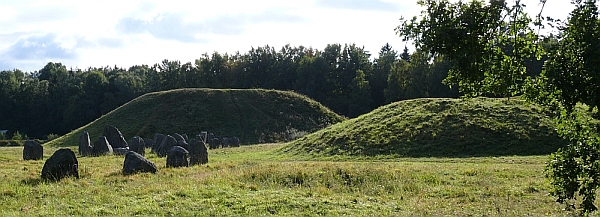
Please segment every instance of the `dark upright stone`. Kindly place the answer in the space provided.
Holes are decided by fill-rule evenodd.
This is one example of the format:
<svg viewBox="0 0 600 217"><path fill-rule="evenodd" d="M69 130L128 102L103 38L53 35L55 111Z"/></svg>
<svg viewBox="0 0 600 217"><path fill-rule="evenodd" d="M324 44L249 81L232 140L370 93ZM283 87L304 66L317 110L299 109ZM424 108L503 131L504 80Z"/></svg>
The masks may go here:
<svg viewBox="0 0 600 217"><path fill-rule="evenodd" d="M161 134L155 134L154 139L153 137L154 142L154 146L153 144L151 151L156 154L158 154L158 150L161 144L165 137L165 135Z"/></svg>
<svg viewBox="0 0 600 217"><path fill-rule="evenodd" d="M229 147L230 142L230 138L226 137L223 137L221 143L222 147L224 148Z"/></svg>
<svg viewBox="0 0 600 217"><path fill-rule="evenodd" d="M105 136L101 136L95 143L94 141L94 145L92 149L92 155L95 156L99 156L103 155L112 154L113 150L106 138Z"/></svg>
<svg viewBox="0 0 600 217"><path fill-rule="evenodd" d="M46 160L42 170L41 177L42 179L51 180L59 180L68 176L73 176L79 179L78 168L78 162L74 152L69 149L58 149L52 156Z"/></svg>
<svg viewBox="0 0 600 217"><path fill-rule="evenodd" d="M169 167L188 167L189 165L189 152L182 147L178 146L174 146L168 151L167 155L166 166Z"/></svg>
<svg viewBox="0 0 600 217"><path fill-rule="evenodd" d="M36 142L31 140L27 140L24 145L23 152L23 159L26 160L38 160L42 159L43 155L43 146Z"/></svg>
<svg viewBox="0 0 600 217"><path fill-rule="evenodd" d="M79 147L78 151L79 155L84 156L88 156L92 154L92 147L93 149L89 135L90 134L86 131L85 131L80 135L79 142Z"/></svg>
<svg viewBox="0 0 600 217"><path fill-rule="evenodd" d="M221 143L219 139L220 138L215 137L213 138L209 141L209 145L210 149L215 149L220 147Z"/></svg>
<svg viewBox="0 0 600 217"><path fill-rule="evenodd" d="M231 141L231 146L234 147L240 147L240 142L238 137L233 137L232 139L231 137L230 143Z"/></svg>
<svg viewBox="0 0 600 217"><path fill-rule="evenodd" d="M135 152L143 156L145 155L145 148L146 146L144 141L141 137L137 136L133 137L129 147L130 150Z"/></svg>
<svg viewBox="0 0 600 217"><path fill-rule="evenodd" d="M105 136L110 145L111 145L113 149L116 148L123 148L128 147L128 145L125 139L119 130L115 127L111 125L107 125L104 130L103 136Z"/></svg>
<svg viewBox="0 0 600 217"><path fill-rule="evenodd" d="M157 151L157 155L160 157L164 157L168 154L167 153L171 148L172 147L177 145L177 141L176 140L173 136L167 135L163 140L160 145Z"/></svg>
<svg viewBox="0 0 600 217"><path fill-rule="evenodd" d="M201 139L197 139L194 143L190 144L190 150L189 148L190 158L190 165L203 164L209 163L208 162L208 153L206 145Z"/></svg>
<svg viewBox="0 0 600 217"><path fill-rule="evenodd" d="M144 138L145 147L148 148L152 148L154 144L154 140L152 139L147 139L149 138L145 139Z"/></svg>

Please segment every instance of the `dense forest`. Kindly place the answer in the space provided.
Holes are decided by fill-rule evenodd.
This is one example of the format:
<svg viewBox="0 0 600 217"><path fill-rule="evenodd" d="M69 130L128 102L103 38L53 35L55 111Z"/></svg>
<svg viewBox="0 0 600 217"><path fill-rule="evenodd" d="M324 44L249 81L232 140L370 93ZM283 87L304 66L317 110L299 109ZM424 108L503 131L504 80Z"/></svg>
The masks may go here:
<svg viewBox="0 0 600 217"><path fill-rule="evenodd" d="M384 45L379 52L377 58L372 58L370 53L362 48L353 44L329 44L322 50L303 47L294 47L287 45L278 50L269 46L254 48L243 54L205 53L193 62L182 63L176 60L165 60L153 65L136 65L127 69L116 67L107 67L80 69L69 68L63 64L51 62L38 71L26 72L17 69L0 72L0 128L27 135L31 138L44 138L51 134L62 135L91 121L144 93L180 88L204 87L209 88L256 88L290 90L309 96L340 114L350 117L355 117L387 103L400 100L424 97L459 97L459 91L441 83L450 69L450 63L441 56L435 57L432 62L428 53L416 52L411 53L405 48L402 53L395 50L388 44Z"/></svg>
<svg viewBox="0 0 600 217"><path fill-rule="evenodd" d="M24 72L18 69L0 71L0 129L9 130L9 134L19 132L31 138L46 138L49 134L61 135L86 124L127 102L145 93L181 88L258 88L296 91L316 100L339 114L352 118L370 111L382 105L401 100L428 97L442 97L455 98L461 96L456 85L441 83L447 76L452 63L442 56L433 56L429 53L417 51L410 53L406 46L401 54L387 43L380 49L376 58L372 58L369 52L354 44L329 44L322 50L304 47L294 47L287 45L278 50L269 46L253 48L244 54L223 54L216 52L202 55L193 62L182 63L176 60L164 60L151 66L147 65L136 65L128 68L110 67L79 69L68 68L64 64L51 62L38 71ZM540 72L544 59L538 61L532 58L528 63L528 70L535 74ZM551 46L549 41L544 45Z"/></svg>

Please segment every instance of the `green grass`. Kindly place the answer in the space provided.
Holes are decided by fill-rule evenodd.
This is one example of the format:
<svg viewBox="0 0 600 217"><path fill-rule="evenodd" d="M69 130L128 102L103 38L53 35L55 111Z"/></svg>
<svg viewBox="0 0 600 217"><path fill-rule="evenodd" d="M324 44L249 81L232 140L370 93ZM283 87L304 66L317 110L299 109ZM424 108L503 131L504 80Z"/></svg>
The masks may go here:
<svg viewBox="0 0 600 217"><path fill-rule="evenodd" d="M555 133L555 123L537 106L529 104L517 98L509 99L474 98L469 100L453 99L420 99L401 101L384 106L354 119L347 120L303 137L290 143L281 153L334 158L341 156L376 156L384 158L409 157L463 157L482 156L543 155L551 153L567 144Z"/></svg>
<svg viewBox="0 0 600 217"><path fill-rule="evenodd" d="M150 154L146 157L156 163L160 170L155 174L121 175L123 156L79 157L80 179L67 178L57 182L40 181L40 174L44 161L21 161L22 147L0 147L0 176L3 180L0 184L0 215L5 216L24 216L67 215L88 216L92 215L145 216L268 216L272 215L283 216L453 216L562 216L572 214L567 212L548 195L549 185L542 173L546 156L479 157L463 158L407 158L376 160L362 160L326 161L319 158L303 159L278 154L278 150L284 144L265 144L234 148L209 150L210 162L205 165L182 168L165 168L165 159ZM45 146L45 160L58 148Z"/></svg>
<svg viewBox="0 0 600 217"><path fill-rule="evenodd" d="M104 127L109 124L118 128L127 140L135 136L141 136L145 138L152 138L157 133L167 134L180 133L186 133L191 136L204 131L212 132L218 137L230 137L237 136L243 144L289 141L293 139L343 120L343 118L323 106L317 102L302 95L291 92L271 90L249 89L240 90L230 89L180 89L146 94L131 101L90 123L50 142L50 146L76 146L80 135L84 131L88 131L93 142L102 135Z"/></svg>

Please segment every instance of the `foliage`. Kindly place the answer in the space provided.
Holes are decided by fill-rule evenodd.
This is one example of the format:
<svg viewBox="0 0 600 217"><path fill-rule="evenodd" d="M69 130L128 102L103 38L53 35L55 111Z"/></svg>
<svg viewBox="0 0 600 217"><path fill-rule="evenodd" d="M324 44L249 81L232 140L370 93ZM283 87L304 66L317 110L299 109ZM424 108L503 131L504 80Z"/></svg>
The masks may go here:
<svg viewBox="0 0 600 217"><path fill-rule="evenodd" d="M56 182L42 181L39 175L45 161L21 161L22 147L5 147L0 150L0 176L4 178L0 185L0 214L7 216L93 216L97 215L128 216L265 216L269 215L284 216L465 216L469 215L510 216L562 216L560 207L547 197L549 186L539 172L543 168L544 158L536 156L491 158L409 158L386 161L363 161L354 158L336 162L326 161L302 161L290 156L282 156L274 151L282 144L268 144L215 150L209 150L209 164L184 168L165 168L165 159L147 152L146 158L158 165L158 173L121 176L122 156L78 157L80 179L69 178ZM51 155L57 148L44 147L45 158Z"/></svg>
<svg viewBox="0 0 600 217"><path fill-rule="evenodd" d="M509 100L504 99L476 98L468 100L450 99L418 99L401 101L384 106L357 118L344 121L291 142L281 152L296 155L331 156L341 155L353 156L410 157L460 157L483 156L540 155L552 153L565 146L567 142L559 137L555 131L556 125L539 106L527 104L524 100L513 98Z"/></svg>
<svg viewBox="0 0 600 217"><path fill-rule="evenodd" d="M46 136L46 141L51 141L55 139L61 137L58 135L54 134L50 134Z"/></svg>
<svg viewBox="0 0 600 217"><path fill-rule="evenodd" d="M508 7L505 1L490 1L488 5L480 1L475 1L451 3L447 0L421 0L417 3L426 8L422 13L420 21L416 16L409 20L402 19L403 24L396 28L398 34L405 40L414 40L416 48L432 54L438 54L448 58L452 65L445 82L450 85L459 85L460 91L469 96L477 96L487 92L503 96L513 96L521 92L519 85L523 82L526 69L523 64L523 59L538 54L536 43L537 36L529 26L531 20L523 10L524 5L521 5L519 0L513 7ZM505 17L511 17L510 21L506 21Z"/></svg>
<svg viewBox="0 0 600 217"><path fill-rule="evenodd" d="M18 132L20 131L16 131L13 135L11 139L14 140L23 140L23 136Z"/></svg>
<svg viewBox="0 0 600 217"><path fill-rule="evenodd" d="M531 28L532 24L541 25L541 11L534 23L523 11L524 6L517 0L514 6L508 7L505 1L490 0L488 4L478 1L451 3L446 0L423 0L418 3L425 7L420 20L415 17L411 21L405 20L397 29L398 33L406 39L413 39L417 47L433 54L443 54L453 64L446 80L450 84L458 84L462 92L469 96L488 94L510 96L524 92L525 98L543 105L551 111L559 122L558 133L572 143L553 155L546 171L554 187L552 191L558 202L566 204L580 210L582 214L588 214L598 209L594 205L600 170L598 159L600 141L597 129L591 128L574 113L577 104L581 103L594 113L595 118L600 117L597 112L600 101L600 78L598 74L600 63L600 22L595 0L576 0L571 2L577 7L570 13L567 23L559 27L560 33L557 40L553 42L553 35L540 40ZM533 67L537 64L531 64L531 57L542 58L541 48L547 51L545 70L538 75L525 67ZM576 195L581 196L580 205L576 207L570 203L579 200Z"/></svg>
<svg viewBox="0 0 600 217"><path fill-rule="evenodd" d="M557 197L557 201L566 205L577 208L583 213L587 214L597 210L595 203L596 197L596 191L600 185L600 143L599 130L591 126L589 122L573 113L578 102L586 105L596 119L600 116L597 109L600 104L600 78L598 74L600 70L600 52L598 48L600 44L600 23L596 1L590 0L586 1L575 1L576 8L571 12L567 23L563 30L558 46L551 54L546 65L547 70L543 71L541 77L538 81L532 81L532 89L537 88L530 97L551 106L553 110L560 114L561 126L558 132L571 141L570 145L554 154L546 169L547 175L551 180L554 187L551 193ZM578 206L573 205L574 201L579 201Z"/></svg>
<svg viewBox="0 0 600 217"><path fill-rule="evenodd" d="M23 72L19 70L0 71L0 124L3 128L25 132L35 138L41 138L49 134L63 135L88 123L102 116L133 99L146 93L182 88L257 88L295 91L316 100L339 114L350 117L355 117L390 102L408 97L457 97L458 93L447 88L416 94L403 94L415 86L441 86L442 77L436 75L446 75L447 71L436 71L433 77L429 71L414 73L408 72L404 79L426 73L425 77L437 78L407 83L402 80L388 80L392 73L393 66L402 61L395 50L388 44L383 46L378 57L374 58L362 47L352 44L329 44L322 50L303 47L284 46L279 50L269 46L253 48L246 53L224 54L216 52L209 54L205 53L193 62L182 62L175 60L165 60L153 65L137 65L129 68L109 67L91 67L84 69L68 68L60 63L49 63L37 72ZM401 87L394 82L406 83L410 86ZM369 99L358 100L359 95ZM405 48L403 55L410 55ZM388 99L386 92L393 93ZM426 61L418 64L431 64ZM426 65L419 68L431 68ZM359 75L365 78L355 78Z"/></svg>

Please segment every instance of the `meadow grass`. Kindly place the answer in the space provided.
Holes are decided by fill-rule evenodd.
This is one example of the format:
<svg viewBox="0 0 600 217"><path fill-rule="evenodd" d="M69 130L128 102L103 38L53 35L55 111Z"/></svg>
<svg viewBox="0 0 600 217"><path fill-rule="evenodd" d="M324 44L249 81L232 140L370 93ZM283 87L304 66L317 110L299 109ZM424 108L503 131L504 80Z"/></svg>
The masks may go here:
<svg viewBox="0 0 600 217"><path fill-rule="evenodd" d="M102 135L106 125L112 125L118 128L123 135L128 141L135 136L140 136L144 138L153 138L155 134L160 133L164 134L183 133L193 136L207 130L219 138L228 137L238 137L242 144L253 144L271 142L281 142L290 141L305 134L313 132L345 119L313 100L305 96L293 92L272 90L254 89L225 89L185 88L144 94L95 120L83 126L49 142L51 146L61 146L65 147L78 145L80 135L85 131L89 132L92 142Z"/></svg>
<svg viewBox="0 0 600 217"><path fill-rule="evenodd" d="M127 176L121 174L123 156L78 157L80 178L67 178L57 182L44 181L39 178L44 162L57 148L45 147L44 161L22 161L22 147L4 147L0 148L0 208L2 216L84 215L153 216L271 216L463 216L559 216L570 215L548 195L549 185L542 173L547 156L481 157L459 158L348 158L330 159L302 156L282 155L280 149L285 144L265 144L234 148L209 150L209 164L182 168L165 168L165 159L152 154L145 155L159 167L157 174L144 173Z"/></svg>
<svg viewBox="0 0 600 217"><path fill-rule="evenodd" d="M567 144L555 131L556 125L546 112L540 107L517 98L503 99L479 97L471 99L426 98L400 101L383 106L361 116L338 123L293 141L284 149L283 153L298 154L309 153L319 157L336 156L379 156L396 155L393 157L472 157L526 155L547 155L556 151Z"/></svg>

